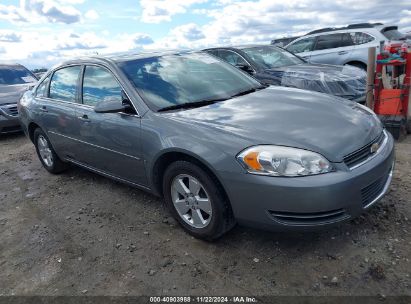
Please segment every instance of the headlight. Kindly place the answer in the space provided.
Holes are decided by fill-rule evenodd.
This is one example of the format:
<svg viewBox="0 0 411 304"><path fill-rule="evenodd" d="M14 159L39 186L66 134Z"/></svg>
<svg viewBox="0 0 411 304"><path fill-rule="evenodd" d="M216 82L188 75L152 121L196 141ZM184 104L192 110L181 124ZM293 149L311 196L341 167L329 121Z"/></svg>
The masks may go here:
<svg viewBox="0 0 411 304"><path fill-rule="evenodd" d="M313 175L331 172L333 168L327 159L317 153L301 149L279 146L262 145L249 148L240 153L237 158L243 166L247 169L249 173L264 175L291 177Z"/></svg>

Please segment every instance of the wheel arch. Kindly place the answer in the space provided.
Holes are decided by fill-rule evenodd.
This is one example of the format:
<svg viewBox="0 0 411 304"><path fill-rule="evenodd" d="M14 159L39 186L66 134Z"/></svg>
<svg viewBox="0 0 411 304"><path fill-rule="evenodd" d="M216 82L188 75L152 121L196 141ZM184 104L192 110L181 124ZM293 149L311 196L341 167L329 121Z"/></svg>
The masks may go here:
<svg viewBox="0 0 411 304"><path fill-rule="evenodd" d="M38 128L42 129L41 128L38 124L37 124L33 122L30 122L28 126L28 135L31 141L34 143L34 131Z"/></svg>
<svg viewBox="0 0 411 304"><path fill-rule="evenodd" d="M190 162L198 166L204 170L216 183L231 206L227 192L217 173L213 170L210 164L205 160L190 152L191 151L176 149L172 149L165 151L160 155L159 155L153 163L150 172L151 173L150 178L155 193L162 197L163 193L162 185L164 173L170 164L176 161L181 161L181 160Z"/></svg>
<svg viewBox="0 0 411 304"><path fill-rule="evenodd" d="M364 62L359 60L351 60L349 61L344 64L349 65L360 67L358 66L361 66L365 71L367 68L367 63Z"/></svg>

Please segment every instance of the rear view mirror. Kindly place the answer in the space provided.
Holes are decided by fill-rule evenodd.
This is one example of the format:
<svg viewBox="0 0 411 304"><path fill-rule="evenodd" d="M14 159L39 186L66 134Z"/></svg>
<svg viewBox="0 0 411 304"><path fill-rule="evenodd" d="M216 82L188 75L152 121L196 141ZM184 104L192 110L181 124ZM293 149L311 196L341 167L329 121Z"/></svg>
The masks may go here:
<svg viewBox="0 0 411 304"><path fill-rule="evenodd" d="M244 64L236 64L238 65L234 65L238 68L250 74L253 74L254 72L254 71L251 67L251 66Z"/></svg>

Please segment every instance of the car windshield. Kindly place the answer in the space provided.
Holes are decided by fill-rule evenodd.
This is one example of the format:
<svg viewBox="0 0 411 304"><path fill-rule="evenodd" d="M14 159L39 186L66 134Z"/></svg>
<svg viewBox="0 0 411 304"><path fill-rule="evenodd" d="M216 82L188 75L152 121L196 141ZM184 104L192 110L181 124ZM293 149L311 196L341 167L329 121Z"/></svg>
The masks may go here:
<svg viewBox="0 0 411 304"><path fill-rule="evenodd" d="M5 85L12 85L29 83L36 82L37 80L33 74L25 68L21 66L0 66L0 84Z"/></svg>
<svg viewBox="0 0 411 304"><path fill-rule="evenodd" d="M203 53L184 53L182 54L166 55L162 56L145 58L122 62L118 62L118 65L138 90L150 108L157 111L158 110L183 104L202 103L206 101L215 101L227 99L237 94L259 88L262 85L256 80L226 63L210 55Z"/></svg>
<svg viewBox="0 0 411 304"><path fill-rule="evenodd" d="M404 40L406 39L405 35L398 31L397 27L389 27L382 30L382 33L387 39L392 40Z"/></svg>
<svg viewBox="0 0 411 304"><path fill-rule="evenodd" d="M255 47L244 49L243 50L255 63L265 68L272 68L281 67L299 64L303 63L304 61L296 56L282 49L272 46L263 46L259 47Z"/></svg>

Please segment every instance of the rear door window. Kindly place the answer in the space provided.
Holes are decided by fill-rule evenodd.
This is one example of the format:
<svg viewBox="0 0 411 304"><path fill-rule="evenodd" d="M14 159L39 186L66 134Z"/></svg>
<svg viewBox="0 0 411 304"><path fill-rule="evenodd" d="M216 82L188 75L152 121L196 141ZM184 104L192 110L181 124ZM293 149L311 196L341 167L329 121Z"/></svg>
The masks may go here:
<svg viewBox="0 0 411 304"><path fill-rule="evenodd" d="M84 73L83 86L83 93L82 97L84 105L95 106L98 102L107 101L118 101L120 104L122 101L121 94L122 90L115 77L106 69L102 67L94 66L87 66Z"/></svg>
<svg viewBox="0 0 411 304"><path fill-rule="evenodd" d="M316 37L311 37L309 38L305 38L297 41L290 45L286 48L287 50L293 53L298 53L309 52L313 50L314 42L315 44Z"/></svg>
<svg viewBox="0 0 411 304"><path fill-rule="evenodd" d="M71 66L69 67L63 68L56 71L54 73L51 80L49 97L53 99L70 102L77 102L77 98L78 82L81 69L81 66Z"/></svg>
<svg viewBox="0 0 411 304"><path fill-rule="evenodd" d="M342 34L327 34L329 35L324 35L318 36L317 41L315 46L315 50L321 50L337 48L341 47L346 45L343 44L343 39L344 35Z"/></svg>
<svg viewBox="0 0 411 304"><path fill-rule="evenodd" d="M353 41L349 33L344 33L342 37L342 40L341 47L345 47L354 45Z"/></svg>
<svg viewBox="0 0 411 304"><path fill-rule="evenodd" d="M36 91L36 96L39 97L48 97L48 91L50 79L50 76L47 77L47 78L42 81L42 82L38 87Z"/></svg>

